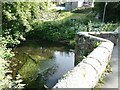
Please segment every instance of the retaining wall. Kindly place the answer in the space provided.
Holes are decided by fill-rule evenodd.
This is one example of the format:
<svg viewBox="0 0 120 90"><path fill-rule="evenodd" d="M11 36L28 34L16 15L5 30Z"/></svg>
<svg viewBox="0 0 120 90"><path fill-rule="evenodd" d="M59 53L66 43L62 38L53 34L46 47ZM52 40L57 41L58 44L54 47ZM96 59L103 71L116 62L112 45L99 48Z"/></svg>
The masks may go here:
<svg viewBox="0 0 120 90"><path fill-rule="evenodd" d="M111 59L111 55L113 50L114 44L109 40L98 37L96 37L96 35L101 36L103 36L107 38L112 37L107 33L105 33L107 35L102 34L104 33L101 34L96 33L92 32L81 32L77 33L77 41L79 42L81 36L89 37L89 39L94 39L98 41L101 41L101 44L90 53L87 57L88 58L83 59L73 70L67 72L58 82L53 88L94 88L100 78L102 74L106 68L106 66L107 66L110 59ZM118 35L114 33L111 33L113 38L113 36L115 37L117 37L113 35ZM76 53L80 51L79 50L77 51L76 52ZM77 57L79 54L76 57L76 61L77 59ZM114 42L114 39L113 40Z"/></svg>

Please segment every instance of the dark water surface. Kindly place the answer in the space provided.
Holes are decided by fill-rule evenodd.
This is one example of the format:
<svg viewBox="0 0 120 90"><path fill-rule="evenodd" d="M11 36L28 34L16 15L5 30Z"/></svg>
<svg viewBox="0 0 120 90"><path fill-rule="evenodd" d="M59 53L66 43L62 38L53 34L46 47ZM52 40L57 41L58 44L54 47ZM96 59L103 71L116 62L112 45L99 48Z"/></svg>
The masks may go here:
<svg viewBox="0 0 120 90"><path fill-rule="evenodd" d="M26 88L32 88L43 89L43 87L47 87L52 88L57 82L57 80L61 78L67 71L72 69L74 66L74 52L71 52L69 47L63 44L53 43L46 42L40 41L27 41L22 43L15 48L14 47L15 57L12 58L11 68L13 71L13 77L15 78L17 74L19 74L21 75L23 80L26 85Z"/></svg>

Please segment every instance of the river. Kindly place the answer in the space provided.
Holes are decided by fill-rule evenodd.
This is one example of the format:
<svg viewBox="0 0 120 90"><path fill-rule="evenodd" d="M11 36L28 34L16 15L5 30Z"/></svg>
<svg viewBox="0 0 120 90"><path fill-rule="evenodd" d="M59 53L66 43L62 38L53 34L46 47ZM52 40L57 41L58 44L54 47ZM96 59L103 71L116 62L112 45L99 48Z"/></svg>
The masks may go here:
<svg viewBox="0 0 120 90"><path fill-rule="evenodd" d="M19 74L23 80L23 84L24 82L26 84L25 89L31 88L42 89L40 90L44 89L44 87L52 88L63 75L68 71L74 68L74 53L68 46L64 44L54 43L39 41L27 41L23 42L15 48L14 47L13 51L15 54L11 61L11 66L10 66L13 72L12 75L15 80L16 75L18 75Z"/></svg>

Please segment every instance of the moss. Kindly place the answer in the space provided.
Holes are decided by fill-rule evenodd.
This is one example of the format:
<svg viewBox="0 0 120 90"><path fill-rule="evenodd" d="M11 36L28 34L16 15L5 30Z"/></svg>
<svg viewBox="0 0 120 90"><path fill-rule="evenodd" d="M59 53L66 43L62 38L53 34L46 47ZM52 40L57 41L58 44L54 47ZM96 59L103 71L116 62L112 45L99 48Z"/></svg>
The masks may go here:
<svg viewBox="0 0 120 90"><path fill-rule="evenodd" d="M105 79L108 73L109 75L112 71L111 62L111 60L110 60L107 66L106 67L106 68L102 75L97 84L93 89L94 90L100 90L101 87L102 89L102 87L105 83Z"/></svg>

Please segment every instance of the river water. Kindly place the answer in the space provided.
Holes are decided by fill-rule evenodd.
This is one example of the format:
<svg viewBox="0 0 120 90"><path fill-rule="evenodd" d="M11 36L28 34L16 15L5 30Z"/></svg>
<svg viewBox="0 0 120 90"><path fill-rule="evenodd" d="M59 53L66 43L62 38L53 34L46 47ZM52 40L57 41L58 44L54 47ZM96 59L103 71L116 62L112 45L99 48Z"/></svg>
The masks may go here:
<svg viewBox="0 0 120 90"><path fill-rule="evenodd" d="M14 48L13 52L14 50L15 55L12 59L11 66L11 68L13 72L13 78L14 78L19 74L23 80L23 84L24 82L26 85L25 89L31 88L42 89L40 90L44 89L44 87L52 88L63 75L68 71L74 68L74 54L69 47L63 44L54 43L39 41L26 41L22 43L15 48Z"/></svg>

